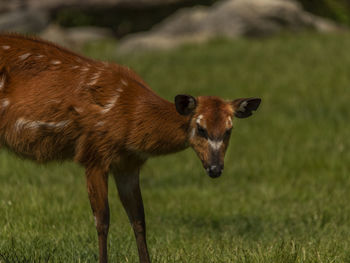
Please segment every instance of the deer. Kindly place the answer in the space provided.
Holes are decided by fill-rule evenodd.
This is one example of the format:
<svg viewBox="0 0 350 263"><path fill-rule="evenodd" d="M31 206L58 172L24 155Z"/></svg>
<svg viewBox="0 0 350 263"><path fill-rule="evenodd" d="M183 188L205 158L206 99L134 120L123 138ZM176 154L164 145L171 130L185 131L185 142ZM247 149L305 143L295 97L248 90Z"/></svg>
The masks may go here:
<svg viewBox="0 0 350 263"><path fill-rule="evenodd" d="M149 158L181 151L191 146L198 156L207 174L214 179L223 173L225 153L228 147L233 124L233 118L248 118L259 106L262 99L253 97L226 100L213 96L194 96L182 94L176 95L173 103L160 97L135 73L127 67L109 62L102 62L88 58L48 41L35 37L3 32L0 37L0 142L2 146L25 158L41 163L56 161L72 160L85 168L86 185L97 232L100 263L107 263L107 238L110 220L108 193L108 176L112 175L116 184L119 197L133 229L138 249L139 261L143 263L150 263L150 257L147 249L145 215L140 186L139 176L141 168Z"/></svg>

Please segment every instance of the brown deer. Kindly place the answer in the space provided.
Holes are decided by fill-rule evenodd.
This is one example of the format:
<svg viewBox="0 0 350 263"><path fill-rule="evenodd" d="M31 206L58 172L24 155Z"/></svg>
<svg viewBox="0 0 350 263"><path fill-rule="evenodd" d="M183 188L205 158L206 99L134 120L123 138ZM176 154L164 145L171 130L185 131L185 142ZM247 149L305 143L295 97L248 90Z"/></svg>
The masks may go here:
<svg viewBox="0 0 350 263"><path fill-rule="evenodd" d="M223 169L225 152L228 146L234 117L245 118L251 115L258 107L261 101L259 98L244 98L228 101L213 96L202 96L195 98L188 95L176 95L174 104L163 99L153 92L143 80L128 68L111 63L101 62L86 58L49 42L30 37L26 37L14 34L2 34L0 38L0 138L1 144L21 156L27 157L42 163L54 160L72 159L85 167L88 193L97 229L99 245L99 262L107 262L107 236L109 227L108 172L112 173L116 183L121 201L131 222L136 239L140 262L145 263L150 262L146 241L146 234L144 210L139 184L139 170L149 157L177 152L191 146L199 157L208 175L213 178L220 176Z"/></svg>

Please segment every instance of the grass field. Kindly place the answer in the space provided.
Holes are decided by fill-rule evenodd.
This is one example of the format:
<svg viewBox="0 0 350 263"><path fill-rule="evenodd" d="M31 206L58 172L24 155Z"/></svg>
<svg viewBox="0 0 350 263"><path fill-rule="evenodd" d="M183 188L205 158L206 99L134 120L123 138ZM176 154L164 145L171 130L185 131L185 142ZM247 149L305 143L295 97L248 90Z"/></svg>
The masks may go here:
<svg viewBox="0 0 350 263"><path fill-rule="evenodd" d="M170 100L178 93L187 93L194 95L217 95L229 99L258 95L264 101L253 117L236 121L225 163L225 173L217 180L209 178L192 150L151 160L143 167L142 184L148 230L148 242L153 262L218 263L241 262L265 263L314 262L350 262L350 34L332 35L301 34L280 36L261 40L241 39L235 41L217 40L205 45L183 47L175 51L115 56L111 44L99 43L88 46L85 50L86 55L117 61L135 69L157 93ZM97 262L97 236L85 186L84 170L76 164L68 163L39 166L27 161L19 160L9 153L0 152L0 262ZM109 262L137 262L138 258L133 233L117 196L114 182L110 180L111 225L109 235Z"/></svg>

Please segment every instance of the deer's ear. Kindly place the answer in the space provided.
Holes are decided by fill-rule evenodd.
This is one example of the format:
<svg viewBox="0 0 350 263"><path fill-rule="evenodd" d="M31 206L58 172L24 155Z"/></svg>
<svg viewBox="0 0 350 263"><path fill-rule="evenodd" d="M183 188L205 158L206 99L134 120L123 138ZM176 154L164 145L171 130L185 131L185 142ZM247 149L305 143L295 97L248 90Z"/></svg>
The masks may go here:
<svg viewBox="0 0 350 263"><path fill-rule="evenodd" d="M189 95L177 95L175 98L175 106L178 113L182 115L188 115L193 112L197 105L196 99L193 97Z"/></svg>
<svg viewBox="0 0 350 263"><path fill-rule="evenodd" d="M234 113L235 117L242 118L246 118L252 115L252 111L256 111L259 106L261 102L261 99L259 98L239 98L241 99L237 99L232 102L234 110Z"/></svg>

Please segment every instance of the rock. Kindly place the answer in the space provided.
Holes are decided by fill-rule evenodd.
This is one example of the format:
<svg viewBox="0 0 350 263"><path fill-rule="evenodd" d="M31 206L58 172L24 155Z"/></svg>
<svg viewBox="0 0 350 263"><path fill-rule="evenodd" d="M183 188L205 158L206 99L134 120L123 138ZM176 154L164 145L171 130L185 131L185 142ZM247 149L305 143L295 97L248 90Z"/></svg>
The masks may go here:
<svg viewBox="0 0 350 263"><path fill-rule="evenodd" d="M104 7L113 6L126 7L141 8L156 6L165 6L171 4L186 2L182 0L83 0L85 1L77 0L20 0L0 0L5 2L0 4L0 12L6 12L10 10L16 10L19 8L34 9L47 10L51 11L67 7L79 7L83 8L100 6Z"/></svg>
<svg viewBox="0 0 350 263"><path fill-rule="evenodd" d="M195 7L181 10L166 19L158 25L154 26L152 30L148 32L138 33L128 36L121 41L118 50L121 51L131 51L143 49L166 49L174 47L184 43L193 42L202 42L214 37L225 36L223 37L234 38L240 36L260 36L273 34L286 29L290 30L313 29L322 32L327 32L339 30L339 26L330 21L313 15L304 11L299 3L292 0L225 0L217 3L211 7Z"/></svg>
<svg viewBox="0 0 350 263"><path fill-rule="evenodd" d="M66 30L67 37L73 42L78 45L84 44L84 43L103 39L112 38L114 37L113 32L112 30L105 28L87 26L85 27L75 27L67 29Z"/></svg>
<svg viewBox="0 0 350 263"><path fill-rule="evenodd" d="M66 32L63 28L55 24L50 24L42 33L41 31L40 37L44 39L58 44L68 48L68 47L71 48L75 49L77 48L74 43L69 37Z"/></svg>
<svg viewBox="0 0 350 263"><path fill-rule="evenodd" d="M55 24L51 24L40 34L41 38L45 39L63 46L78 50L81 47L86 43L92 41L111 38L113 37L113 32L110 30L105 28L91 27L85 27L63 28Z"/></svg>
<svg viewBox="0 0 350 263"><path fill-rule="evenodd" d="M47 13L43 11L39 10L27 9L29 10L22 10L6 13L0 14L0 31L12 32L16 32L27 33L27 32L34 33L42 31L49 23L49 17Z"/></svg>
<svg viewBox="0 0 350 263"><path fill-rule="evenodd" d="M23 0L1 0L0 9L0 14L2 13L9 12L13 12L17 10L22 8L23 6Z"/></svg>

